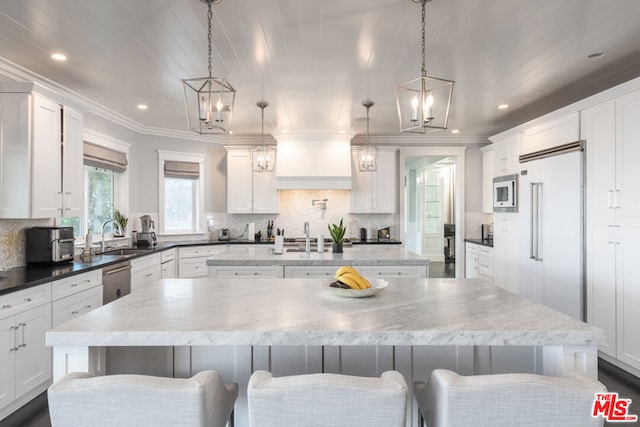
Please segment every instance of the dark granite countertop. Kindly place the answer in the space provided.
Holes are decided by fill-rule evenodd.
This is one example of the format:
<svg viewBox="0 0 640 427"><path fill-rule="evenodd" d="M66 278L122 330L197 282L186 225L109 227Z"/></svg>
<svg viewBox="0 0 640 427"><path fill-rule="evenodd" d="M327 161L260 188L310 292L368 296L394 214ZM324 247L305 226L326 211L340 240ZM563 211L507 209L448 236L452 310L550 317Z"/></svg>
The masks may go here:
<svg viewBox="0 0 640 427"><path fill-rule="evenodd" d="M143 249L147 251L136 254L120 255L103 254L84 259L77 256L72 263L68 263L51 266L24 266L0 270L0 295L6 294L46 283L50 281L59 279L101 268L107 265L144 256L154 252L158 252L177 247L183 247L203 245L272 244L274 243L266 240L252 242L245 240L234 240L224 241L208 239L174 242L160 242L154 247L132 247L139 249ZM402 244L396 240L381 241L377 240L370 240L364 241L352 240L353 245L368 244Z"/></svg>
<svg viewBox="0 0 640 427"><path fill-rule="evenodd" d="M465 238L464 241L467 242L476 244L489 247L493 247L493 239L479 239Z"/></svg>

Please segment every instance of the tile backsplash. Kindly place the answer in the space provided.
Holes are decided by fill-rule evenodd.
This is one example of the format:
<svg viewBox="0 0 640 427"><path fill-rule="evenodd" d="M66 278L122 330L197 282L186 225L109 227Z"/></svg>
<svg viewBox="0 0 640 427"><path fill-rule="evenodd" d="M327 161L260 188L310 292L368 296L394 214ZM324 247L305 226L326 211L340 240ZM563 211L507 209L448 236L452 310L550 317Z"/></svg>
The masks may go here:
<svg viewBox="0 0 640 427"><path fill-rule="evenodd" d="M22 266L26 264L25 247L25 229L35 226L49 226L53 225L53 219L0 219L0 269Z"/></svg>

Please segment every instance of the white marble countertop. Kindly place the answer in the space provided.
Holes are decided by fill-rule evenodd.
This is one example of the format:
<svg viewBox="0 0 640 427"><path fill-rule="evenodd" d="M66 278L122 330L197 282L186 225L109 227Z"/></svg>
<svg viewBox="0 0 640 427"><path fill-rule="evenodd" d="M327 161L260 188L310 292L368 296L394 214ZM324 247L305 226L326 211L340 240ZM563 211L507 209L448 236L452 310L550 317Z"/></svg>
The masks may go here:
<svg viewBox="0 0 640 427"><path fill-rule="evenodd" d="M409 251L403 247L389 246L385 247L360 245L356 247L345 247L343 253L332 253L330 249L326 252L287 252L288 247L283 254L274 254L272 245L256 247L233 246L207 260L207 265L212 266L224 265L231 266L294 265L314 266L335 265L366 265L377 266L381 265L408 266L428 266L429 262L428 258Z"/></svg>
<svg viewBox="0 0 640 427"><path fill-rule="evenodd" d="M476 279L390 279L387 289L376 296L368 298L344 298L334 295L322 279L164 279L46 332L46 341L48 346L114 346L289 345L477 345L594 346L604 343L604 331Z"/></svg>

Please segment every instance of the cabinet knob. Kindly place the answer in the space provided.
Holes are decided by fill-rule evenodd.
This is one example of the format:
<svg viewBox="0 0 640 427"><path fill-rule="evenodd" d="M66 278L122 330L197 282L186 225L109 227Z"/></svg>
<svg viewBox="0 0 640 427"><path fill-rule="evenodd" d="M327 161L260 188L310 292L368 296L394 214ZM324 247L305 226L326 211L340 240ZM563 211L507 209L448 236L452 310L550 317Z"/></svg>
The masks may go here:
<svg viewBox="0 0 640 427"><path fill-rule="evenodd" d="M2 309L6 309L11 308L11 305L9 304L4 304L3 306L2 304Z"/></svg>
<svg viewBox="0 0 640 427"><path fill-rule="evenodd" d="M93 307L90 305L85 305L85 308L89 309Z"/></svg>
<svg viewBox="0 0 640 427"><path fill-rule="evenodd" d="M72 311L71 314L73 316L78 314L80 312L76 311Z"/></svg>
<svg viewBox="0 0 640 427"><path fill-rule="evenodd" d="M25 300L23 301L27 302L31 302L32 300L31 298L27 297L23 299Z"/></svg>

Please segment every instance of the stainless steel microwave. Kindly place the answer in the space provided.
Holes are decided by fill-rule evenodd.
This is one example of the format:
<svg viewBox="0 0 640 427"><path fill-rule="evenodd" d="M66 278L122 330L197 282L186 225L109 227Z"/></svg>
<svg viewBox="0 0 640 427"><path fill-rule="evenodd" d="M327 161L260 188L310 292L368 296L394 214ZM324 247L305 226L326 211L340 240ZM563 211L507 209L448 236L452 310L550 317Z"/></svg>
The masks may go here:
<svg viewBox="0 0 640 427"><path fill-rule="evenodd" d="M518 175L516 174L503 176L493 178L493 212L518 212Z"/></svg>

